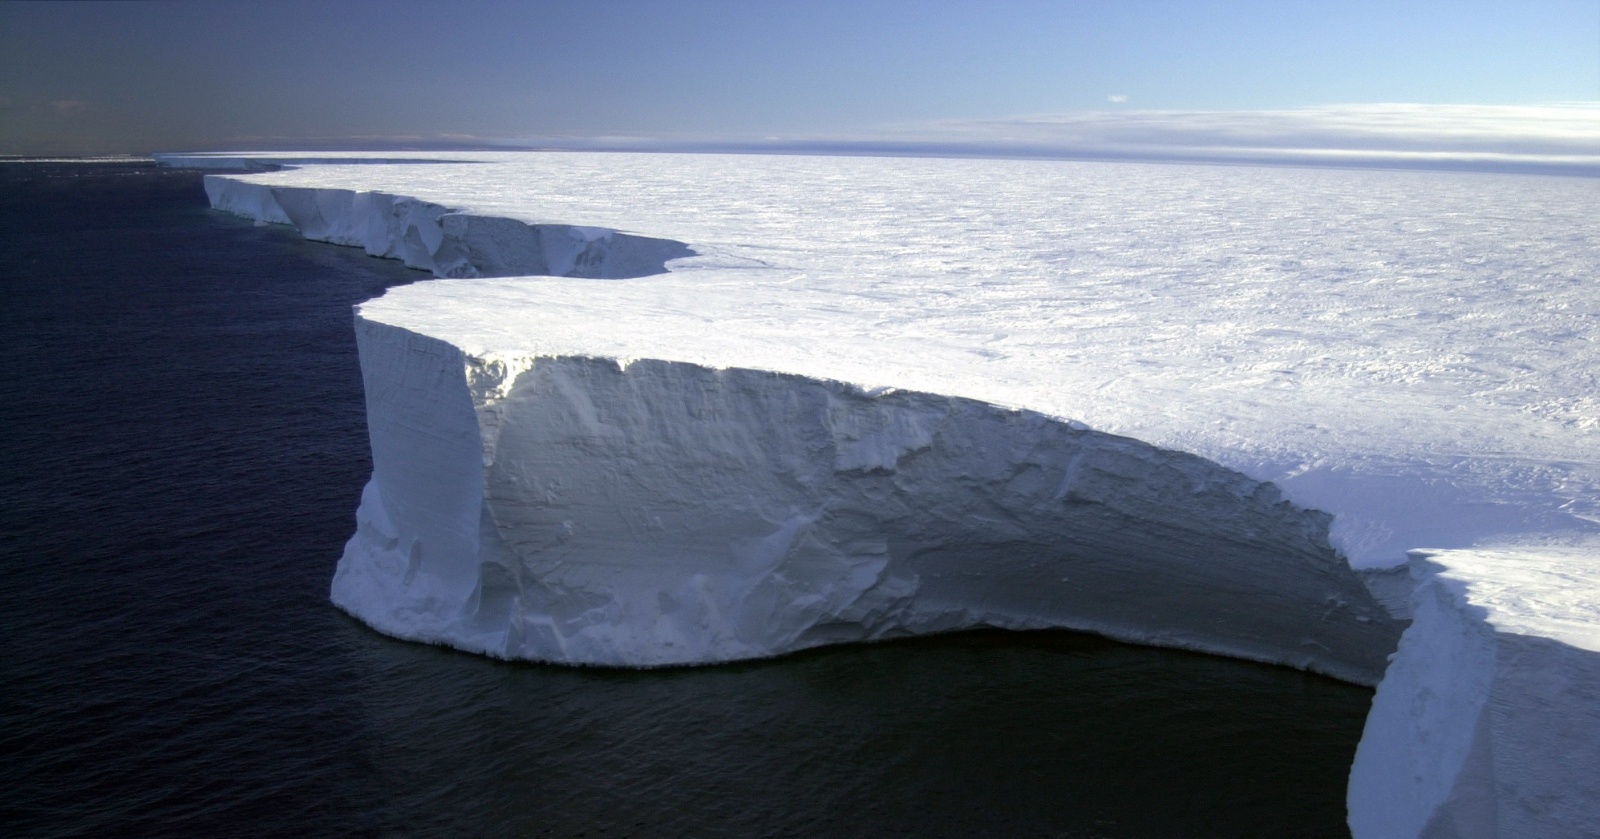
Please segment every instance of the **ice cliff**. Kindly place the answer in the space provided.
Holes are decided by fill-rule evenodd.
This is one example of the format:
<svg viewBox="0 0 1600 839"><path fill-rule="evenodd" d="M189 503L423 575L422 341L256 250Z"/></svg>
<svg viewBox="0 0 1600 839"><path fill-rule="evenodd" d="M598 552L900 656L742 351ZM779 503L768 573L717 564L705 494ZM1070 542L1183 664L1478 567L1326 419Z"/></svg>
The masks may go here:
<svg viewBox="0 0 1600 839"><path fill-rule="evenodd" d="M1414 620L1377 692L1352 769L1347 805L1353 834L1359 839L1389 837L1444 839L1535 837L1592 837L1600 834L1600 634L1600 572L1587 555L1546 548L1540 551L1492 550L1417 552L1410 569L1420 584L1413 599Z"/></svg>
<svg viewBox="0 0 1600 839"><path fill-rule="evenodd" d="M533 275L626 278L662 273L666 261L693 254L683 243L631 235L610 229L549 224L529 224L511 219L458 212L437 204L375 191L286 187L269 188L210 174L203 180L212 207L268 223L291 224L308 239L363 248L370 255L402 260L409 267L430 271L437 277L467 277Z"/></svg>
<svg viewBox="0 0 1600 839"><path fill-rule="evenodd" d="M689 664L768 656L821 644L972 627L1073 627L1125 639L1286 663L1365 683L1375 683L1399 630L1325 542L1327 517L1286 503L1275 489L1203 460L1030 413L917 392L866 392L848 385L774 373L647 360L473 357L446 343L364 318L358 324L375 469L334 584L334 601L386 632L514 658L606 665Z"/></svg>
<svg viewBox="0 0 1600 839"><path fill-rule="evenodd" d="M974 626L1081 628L1131 640L1289 664L1380 687L1352 773L1349 810L1355 837L1579 837L1600 822L1600 667L1596 429L1590 229L1592 190L1536 180L1406 180L1413 176L1135 170L1135 186L1102 186L1101 171L1014 163L686 159L525 155L462 168L373 166L206 178L212 205L454 278L537 273L539 279L448 279L395 290L356 313L374 467L332 589L335 602L384 632L507 657L644 667L765 656L814 645ZM1415 616L1405 635L1349 567L1389 564L1421 547L1386 601ZM533 216L516 190L527 190L582 227ZM1008 193L1013 217L964 197L984 188ZM848 214L826 207L816 191L851 195ZM650 278L598 284L554 276ZM1150 219L1151 208L1184 208L1175 219Z"/></svg>
<svg viewBox="0 0 1600 839"><path fill-rule="evenodd" d="M877 392L810 377L651 360L482 355L368 316L357 316L374 470L332 589L335 603L387 633L510 658L621 666L692 664L770 656L822 644L982 626L1084 629L1112 637L1287 664L1375 685L1400 629L1327 543L1328 516L1286 503L1276 489L1205 460L1033 413L920 392ZM214 207L269 222L291 223L308 238L359 247L444 276L531 274L626 277L690 253L682 244L600 230L479 216L380 192L263 186L212 175L205 182Z"/></svg>

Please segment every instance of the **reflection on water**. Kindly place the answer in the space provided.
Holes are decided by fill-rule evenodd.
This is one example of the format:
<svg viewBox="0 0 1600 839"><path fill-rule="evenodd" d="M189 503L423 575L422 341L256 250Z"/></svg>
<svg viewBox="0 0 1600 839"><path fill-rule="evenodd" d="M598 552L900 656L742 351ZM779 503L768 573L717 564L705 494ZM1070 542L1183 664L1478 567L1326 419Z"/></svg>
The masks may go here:
<svg viewBox="0 0 1600 839"><path fill-rule="evenodd" d="M1371 692L1303 673L1204 656L1129 646L1077 633L988 631L808 652L773 661L681 670L605 671L495 662L439 649L370 641L353 625L350 642L367 757L395 805L384 823L408 829L542 835L682 835L1341 836L1343 832L1343 788Z"/></svg>

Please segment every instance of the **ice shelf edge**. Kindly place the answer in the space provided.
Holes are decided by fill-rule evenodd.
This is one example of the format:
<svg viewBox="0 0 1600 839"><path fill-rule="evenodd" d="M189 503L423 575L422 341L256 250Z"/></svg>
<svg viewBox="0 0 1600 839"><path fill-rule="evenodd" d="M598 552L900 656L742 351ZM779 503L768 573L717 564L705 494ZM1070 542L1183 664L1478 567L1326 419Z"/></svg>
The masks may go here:
<svg viewBox="0 0 1600 839"><path fill-rule="evenodd" d="M1351 826L1355 836L1590 836L1587 826L1600 819L1600 795L1572 786L1570 772L1544 771L1552 767L1578 768L1580 774L1598 767L1596 726L1584 724L1569 730L1560 720L1592 713L1597 654L1585 646L1558 648L1562 654L1542 664L1520 653L1523 638L1539 639L1539 632L1509 631L1493 622L1461 592L1460 582L1434 573L1422 573L1413 607L1432 616L1410 627L1382 686L1351 778ZM1513 739L1489 740L1504 728L1504 720L1483 713L1492 695L1502 712L1534 699L1517 725L1569 732L1558 759L1544 760L1521 749ZM1429 657L1463 632L1512 641L1491 640L1492 655L1476 657L1480 667L1440 667ZM1453 693L1468 695L1462 714L1421 718L1403 711L1427 697ZM1392 761L1383 756L1388 741L1372 733L1385 725L1406 744L1397 751L1411 756ZM1429 605L1443 590L1459 596L1450 620L1439 620L1438 608ZM494 603L505 585L476 586L475 610ZM1557 702L1536 698L1549 687L1549 672L1568 680ZM426 554L412 545L403 556L407 568L420 572ZM261 202L259 220L296 223L278 207L279 217L270 217L275 203ZM1440 734L1447 728L1466 732L1468 748L1459 750ZM482 411L473 409L481 429L476 443L481 454L495 445L486 445ZM384 520L387 510L374 503L375 519ZM1515 670L1507 679L1498 675L1509 667ZM1485 761L1497 746L1500 758ZM367 247L366 241L345 241Z"/></svg>

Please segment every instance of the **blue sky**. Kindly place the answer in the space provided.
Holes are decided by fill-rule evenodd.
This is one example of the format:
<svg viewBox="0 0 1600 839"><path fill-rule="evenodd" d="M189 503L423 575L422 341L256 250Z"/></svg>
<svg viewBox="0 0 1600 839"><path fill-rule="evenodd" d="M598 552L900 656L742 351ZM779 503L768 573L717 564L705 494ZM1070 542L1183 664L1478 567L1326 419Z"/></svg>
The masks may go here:
<svg viewBox="0 0 1600 839"><path fill-rule="evenodd" d="M1158 114L1269 112L1379 103L1522 106L1600 102L1600 2L1027 2L786 2L606 2L223 2L0 2L0 154L53 154L266 147L411 146L463 143L697 142L834 141L1000 136L1020 120L1103 113L1117 119ZM1514 122L1541 119L1537 110L1495 112Z"/></svg>

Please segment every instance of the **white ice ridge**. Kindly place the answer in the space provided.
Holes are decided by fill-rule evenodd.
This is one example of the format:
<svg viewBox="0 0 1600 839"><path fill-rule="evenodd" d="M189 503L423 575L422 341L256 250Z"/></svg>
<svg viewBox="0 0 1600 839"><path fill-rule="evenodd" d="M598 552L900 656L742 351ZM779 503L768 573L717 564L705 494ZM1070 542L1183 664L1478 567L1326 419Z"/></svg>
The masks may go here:
<svg viewBox="0 0 1600 839"><path fill-rule="evenodd" d="M453 211L443 205L380 192L294 187L264 187L210 174L203 180L212 207L265 222L294 225L307 239L364 248L369 255L402 260L409 267L430 271L437 277L466 277L540 275L594 278L629 278L661 273L667 260L693 255L682 243L631 235L610 229L556 224L528 224L516 220Z"/></svg>
<svg viewBox="0 0 1600 839"><path fill-rule="evenodd" d="M1418 564L1417 613L1375 705L1351 791L1356 836L1578 836L1574 812L1600 819L1594 795L1565 769L1591 767L1600 732L1578 725L1563 759L1506 727L1505 707L1554 730L1582 712L1585 681L1563 700L1530 672L1588 672L1597 650L1571 627L1592 627L1600 511L1600 295L1595 295L1600 191L1590 179L1007 161L524 153L474 156L478 162L332 166L290 156L241 158L302 168L216 177L235 209L263 220L295 221L273 195L310 196L328 230L374 229L368 209L414 201L520 223L633 231L694 247L660 274L617 283L545 277L437 281L393 289L357 313L375 467L334 586L338 603L386 632L498 654L575 662L653 664L767 655L816 643L977 625L1076 626L1119 637L1289 663L1370 684L1395 633L1348 571L1402 563L1408 550L1429 548L1448 576ZM1486 593L1523 604L1514 630L1484 611ZM1464 803L1487 787L1504 807L1481 825ZM1573 596L1546 597L1529 568L1569 581ZM1435 666L1439 651L1462 650L1459 665Z"/></svg>

